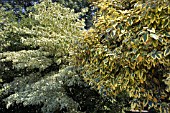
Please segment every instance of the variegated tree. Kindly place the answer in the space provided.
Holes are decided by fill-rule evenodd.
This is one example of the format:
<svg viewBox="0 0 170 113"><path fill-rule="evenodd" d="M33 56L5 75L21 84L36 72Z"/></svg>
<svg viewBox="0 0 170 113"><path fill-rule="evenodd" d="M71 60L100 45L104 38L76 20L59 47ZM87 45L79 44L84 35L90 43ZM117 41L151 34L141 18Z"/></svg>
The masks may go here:
<svg viewBox="0 0 170 113"><path fill-rule="evenodd" d="M76 73L74 67L69 65L69 57L72 52L71 47L72 45L81 35L84 30L84 21L78 19L80 13L74 13L72 9L65 8L61 5L57 3L53 3L49 0L45 0L40 3L34 6L35 11L28 13L29 17L23 17L19 23L17 18L11 11L7 11L1 6L0 13L0 22L1 26L0 33L0 67L0 79L3 84L0 90L1 97L8 95L8 97L4 99L7 103L7 107L11 106L14 103L22 103L25 105L31 105L43 104L42 111L45 113L51 113L58 109L66 108L69 113L73 112L74 113L78 112L78 104L71 98L67 95L64 87L73 85L74 83L79 84L84 84Z"/></svg>

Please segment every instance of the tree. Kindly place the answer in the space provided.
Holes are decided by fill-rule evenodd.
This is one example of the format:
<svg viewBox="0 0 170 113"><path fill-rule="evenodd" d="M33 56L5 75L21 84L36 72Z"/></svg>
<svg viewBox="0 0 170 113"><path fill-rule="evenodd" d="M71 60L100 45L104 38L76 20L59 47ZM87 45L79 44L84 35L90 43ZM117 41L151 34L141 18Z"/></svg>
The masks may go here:
<svg viewBox="0 0 170 113"><path fill-rule="evenodd" d="M91 0L99 9L96 15L94 27L90 28L84 35L84 38L79 38L79 43L75 48L75 55L73 55L73 58L77 67L82 67L80 72L84 79L86 81L96 89L104 96L116 98L121 92L125 92L132 98L129 100L132 109L138 109L142 110L145 106L149 109L153 107L161 112L167 112L170 98L169 82L170 72L170 38L170 24L169 20L170 16L170 2L167 0L116 0L97 0L93 1Z"/></svg>
<svg viewBox="0 0 170 113"><path fill-rule="evenodd" d="M53 3L47 0L45 0L38 4L34 5L35 11L29 13L29 18L23 17L19 23L18 22L15 15L10 11L5 12L3 7L1 7L0 14L0 22L2 25L0 31L0 39L1 43L0 52L0 59L1 69L0 67L1 82L3 85L0 90L1 98L8 97L4 99L7 103L7 107L11 106L14 103L23 103L24 105L37 104L43 104L42 111L46 113L51 113L58 109L66 108L69 113L74 112L78 112L78 104L71 98L66 94L65 87L70 86L76 82L78 84L84 84L76 73L74 67L69 64L69 59L71 52L72 52L70 48L73 42L79 37L81 37L81 35L84 30L84 22L78 19L80 13L75 13L71 10L57 3Z"/></svg>

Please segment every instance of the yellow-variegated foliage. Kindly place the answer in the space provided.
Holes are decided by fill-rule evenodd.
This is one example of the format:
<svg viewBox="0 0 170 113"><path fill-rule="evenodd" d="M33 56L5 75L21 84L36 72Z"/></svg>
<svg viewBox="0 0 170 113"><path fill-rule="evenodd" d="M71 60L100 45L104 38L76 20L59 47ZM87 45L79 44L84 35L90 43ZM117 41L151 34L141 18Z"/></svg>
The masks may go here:
<svg viewBox="0 0 170 113"><path fill-rule="evenodd" d="M168 0L110 0L93 0L93 4L97 6L99 10L96 14L94 27L89 29L84 35L84 38L79 39L79 43L75 50L76 58L75 56L76 65L81 66L84 79L101 93L108 96L117 96L120 92L125 91L132 97L131 104L132 109L142 109L146 106L153 107L161 111L166 111L168 107L170 91L170 1Z"/></svg>

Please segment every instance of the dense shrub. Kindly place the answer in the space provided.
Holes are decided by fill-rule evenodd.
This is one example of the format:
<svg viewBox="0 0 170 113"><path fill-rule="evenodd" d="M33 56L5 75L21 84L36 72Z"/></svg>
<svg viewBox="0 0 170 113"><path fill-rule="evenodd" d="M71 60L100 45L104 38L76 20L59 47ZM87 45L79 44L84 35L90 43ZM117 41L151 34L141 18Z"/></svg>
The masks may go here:
<svg viewBox="0 0 170 113"><path fill-rule="evenodd" d="M124 91L131 97L130 101L132 109L144 109L146 106L150 108L153 107L161 112L168 112L168 106L170 98L170 30L170 4L169 0L122 0L91 0L91 2L99 8L95 18L96 20L94 26L87 31L84 35L84 38L79 38L78 43L75 47L75 53L73 56L76 65L81 69L81 73L86 81L101 93L102 95L107 96L115 97Z"/></svg>
<svg viewBox="0 0 170 113"><path fill-rule="evenodd" d="M72 112L74 113L82 111L89 112L98 112L102 113L108 111L105 106L106 104L110 106L110 100L101 98L99 94L95 91L90 89L90 87L85 83L82 80L77 73L74 66L69 66L70 61L69 58L70 52L72 55L72 51L70 48L77 39L79 37L81 37L84 25L84 22L79 20L80 16L84 16L86 12L75 14L73 10L67 9L57 3L50 3L46 1L36 5L33 7L26 8L26 12L22 14L21 10L18 9L16 14L15 8L16 4L3 4L0 11L0 22L1 26L0 33L0 68L0 100L6 102L8 109L2 108L4 106L4 102L1 103L0 113L9 112L11 111L16 112L23 112L22 105L29 107L33 105L37 105L36 108L42 106L42 112L46 113L59 112L66 111L70 113ZM30 109L26 112L30 112L34 109ZM68 6L65 4L68 7L72 8L72 5ZM113 107L117 106L116 102ZM14 111L19 109L19 111ZM121 107L121 104L118 106ZM59 2L62 4L60 0ZM24 4L20 4L21 6Z"/></svg>
<svg viewBox="0 0 170 113"><path fill-rule="evenodd" d="M0 21L1 25L0 34L0 44L1 42L0 51L0 77L2 85L0 91L0 96L2 100L4 97L7 104L7 108L16 102L17 103L23 103L23 105L43 105L42 111L46 113L51 113L58 109L66 109L69 113L74 112L72 113L78 112L78 103L68 96L66 91L64 87L73 85L74 83L83 85L84 84L76 73L73 66L69 66L69 61L70 47L75 40L80 37L84 28L84 22L78 19L80 13L75 13L71 10L57 3L52 3L47 0L43 0L40 4L36 4L34 7L35 11L28 14L30 18L23 17L19 23L12 11L6 11L2 6L0 12Z"/></svg>

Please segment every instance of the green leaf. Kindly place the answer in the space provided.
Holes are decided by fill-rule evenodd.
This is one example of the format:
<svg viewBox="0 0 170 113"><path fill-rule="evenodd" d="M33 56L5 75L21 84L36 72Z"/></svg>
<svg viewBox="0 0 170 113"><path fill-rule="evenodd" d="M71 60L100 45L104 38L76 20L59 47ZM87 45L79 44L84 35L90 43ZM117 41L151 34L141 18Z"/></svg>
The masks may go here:
<svg viewBox="0 0 170 113"><path fill-rule="evenodd" d="M143 41L146 42L148 41L149 37L148 38L148 33L145 33L143 36Z"/></svg>
<svg viewBox="0 0 170 113"><path fill-rule="evenodd" d="M113 30L112 33L113 36L117 35L116 34L116 30Z"/></svg>
<svg viewBox="0 0 170 113"><path fill-rule="evenodd" d="M133 23L132 19L128 19L129 26L130 25L134 24Z"/></svg>
<svg viewBox="0 0 170 113"><path fill-rule="evenodd" d="M165 35L166 37L170 37L170 33L166 32Z"/></svg>
<svg viewBox="0 0 170 113"><path fill-rule="evenodd" d="M158 46L158 41L153 41L153 46L156 47Z"/></svg>
<svg viewBox="0 0 170 113"><path fill-rule="evenodd" d="M152 29L148 29L146 30L152 33L155 33L155 29L153 28Z"/></svg>
<svg viewBox="0 0 170 113"><path fill-rule="evenodd" d="M169 24L169 19L166 19L164 23L164 27L167 27Z"/></svg>
<svg viewBox="0 0 170 113"><path fill-rule="evenodd" d="M110 28L106 29L106 31L107 33L111 31L112 29L113 28Z"/></svg>
<svg viewBox="0 0 170 113"><path fill-rule="evenodd" d="M168 56L170 53L170 48L167 48L164 52L164 56Z"/></svg>
<svg viewBox="0 0 170 113"><path fill-rule="evenodd" d="M162 58L162 55L160 51L156 53L157 60L158 59Z"/></svg>
<svg viewBox="0 0 170 113"><path fill-rule="evenodd" d="M150 34L150 37L155 39L156 40L160 38L155 34Z"/></svg>
<svg viewBox="0 0 170 113"><path fill-rule="evenodd" d="M137 103L131 103L131 109L135 109L137 105Z"/></svg>
<svg viewBox="0 0 170 113"><path fill-rule="evenodd" d="M154 53L150 55L152 56L151 57L154 59L158 58L157 57L155 53Z"/></svg>
<svg viewBox="0 0 170 113"><path fill-rule="evenodd" d="M138 76L140 76L140 70L137 70L136 72L135 70L135 74Z"/></svg>

